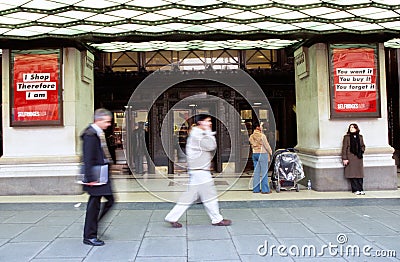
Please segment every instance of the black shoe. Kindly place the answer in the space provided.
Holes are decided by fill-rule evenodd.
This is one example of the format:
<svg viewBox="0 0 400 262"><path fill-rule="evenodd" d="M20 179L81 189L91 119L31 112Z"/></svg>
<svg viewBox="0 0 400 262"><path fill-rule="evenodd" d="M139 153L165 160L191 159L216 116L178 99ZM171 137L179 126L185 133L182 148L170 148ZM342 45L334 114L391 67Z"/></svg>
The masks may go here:
<svg viewBox="0 0 400 262"><path fill-rule="evenodd" d="M83 239L83 243L88 245L97 246L101 246L105 244L104 241L101 240L96 238L88 239L84 238L86 239Z"/></svg>

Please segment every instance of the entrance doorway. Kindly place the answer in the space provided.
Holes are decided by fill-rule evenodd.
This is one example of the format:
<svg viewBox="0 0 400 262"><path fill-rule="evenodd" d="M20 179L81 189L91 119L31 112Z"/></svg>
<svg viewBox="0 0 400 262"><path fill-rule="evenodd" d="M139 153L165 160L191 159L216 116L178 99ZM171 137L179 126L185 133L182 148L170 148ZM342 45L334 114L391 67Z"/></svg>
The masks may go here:
<svg viewBox="0 0 400 262"><path fill-rule="evenodd" d="M215 102L211 101L203 102L193 99L194 100L182 102L177 107L174 101L169 101L169 111L172 116L172 121L168 122L171 126L169 130L173 130L170 148L170 156L168 166L168 171L170 174L175 173L187 173L186 148L187 139L191 129L195 124L195 115L200 114L207 114L211 116L216 116ZM217 151L211 165L211 170L220 172L221 171L218 164L220 150L217 149ZM189 92L196 97L207 97L206 92ZM218 130L216 117L212 117L212 126L214 132ZM187 95L187 93L183 92L179 95ZM221 135L217 135L217 139L221 137Z"/></svg>
<svg viewBox="0 0 400 262"><path fill-rule="evenodd" d="M249 190L249 182L252 174L253 166L248 139L253 130L253 123L261 121L268 127L270 122L274 124L274 110L280 110L280 123L285 122L288 115L288 110L292 110L291 104L287 97L291 96L291 92L273 92L267 92L271 86L263 86L264 94L269 94L268 100L274 102L270 106L268 101L257 99L263 96L262 92L257 96L252 96L245 93L247 85L238 86L234 85L229 86L223 81L219 82L206 77L200 79L190 78L191 71L188 77L182 77L183 81L164 79L156 74L154 84L149 87L158 97L146 95L149 89L138 89L144 94L135 91L134 101L129 102L124 115L126 126L123 130L124 146L130 169L133 173L133 178L130 182L140 184L141 188L150 192L178 191L185 190L184 186L188 178L185 154L187 138L196 114L207 113L212 116L213 129L216 133L217 148L212 163L212 172L219 190ZM132 133L139 122L145 122L149 132L148 148L152 163L154 163L154 172L149 172L147 165L148 161L144 159L145 174L136 174L132 156L134 149L130 142ZM267 135L272 147L275 143L275 125L273 128L267 129ZM289 132L294 129L284 128L281 134L286 137ZM127 191L132 189L127 185L120 185ZM148 82L139 87L147 87ZM249 95L245 97L240 94ZM281 126L277 126L279 131Z"/></svg>
<svg viewBox="0 0 400 262"><path fill-rule="evenodd" d="M203 81L189 81L180 84L169 89L156 101L151 110L151 116L149 119L151 145L153 145L152 152L153 160L156 166L166 166L168 174L181 174L187 172L186 157L186 143L191 128L195 123L194 116L198 114L209 114L212 119L212 128L216 133L217 148L211 166L213 172L221 172L229 159L231 152L231 138L228 133L226 126L229 122L232 126L236 124L227 120L228 114L222 108L227 106L222 104L227 102L220 98L221 91L229 88L218 83Z"/></svg>
<svg viewBox="0 0 400 262"><path fill-rule="evenodd" d="M271 146L273 150L278 141L278 148L295 146L296 127L295 120L295 111L292 103L294 99L291 92L272 92L272 96L267 98L272 103L255 103L249 104L248 100L237 91L223 83L205 79L191 79L179 82L164 90L151 104L150 109L143 111L139 105L142 101L136 100L134 104L137 109L127 110L128 114L127 119L131 119L126 129L126 134L130 134L134 129L134 124L143 118L147 125L149 134L148 149L157 174L171 175L187 173L185 153L186 142L190 128L194 122L193 116L199 113L207 113L212 116L214 132L216 130L217 150L213 159L212 168L214 173L232 173L239 174L252 172L253 166L248 138L253 131L253 124L261 121ZM129 145L129 135L127 140L128 162L130 158L130 152L135 149ZM131 170L134 164L130 163ZM278 114L278 119L273 115ZM161 81L158 85L163 86ZM275 119L277 124L275 129Z"/></svg>
<svg viewBox="0 0 400 262"><path fill-rule="evenodd" d="M238 174L252 170L251 150L248 142L249 136L252 132L253 122L262 121L265 126L269 126L269 122L274 120L272 109L267 110L249 105L241 95L231 88L222 84L205 80L192 80L177 85L169 89L157 99L150 111L152 116L149 120L153 160L156 167L164 166L169 175L187 173L186 154L186 142L196 114L204 113L212 116L213 129L216 133L217 147L212 163L212 173ZM266 130L272 147L275 143L275 125L273 130Z"/></svg>

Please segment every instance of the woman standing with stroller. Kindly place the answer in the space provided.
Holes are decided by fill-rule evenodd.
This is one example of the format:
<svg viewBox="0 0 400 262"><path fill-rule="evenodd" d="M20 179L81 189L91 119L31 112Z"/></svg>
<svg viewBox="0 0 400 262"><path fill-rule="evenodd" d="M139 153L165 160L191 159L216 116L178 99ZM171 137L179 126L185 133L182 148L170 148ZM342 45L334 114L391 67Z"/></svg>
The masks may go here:
<svg viewBox="0 0 400 262"><path fill-rule="evenodd" d="M352 192L358 195L365 195L363 188L364 167L363 166L363 154L365 150L365 145L363 140L363 136L359 134L360 130L357 124L353 123L349 125L347 133L343 138L342 157L343 165L345 166L344 171L344 176L350 180Z"/></svg>
<svg viewBox="0 0 400 262"><path fill-rule="evenodd" d="M253 125L254 129L253 134L251 135L249 140L252 148L252 157L254 165L253 184L253 193L260 193L267 194L271 193L268 183L268 159L272 154L272 150L265 135L262 131L262 128L258 122ZM259 180L261 175L261 181Z"/></svg>

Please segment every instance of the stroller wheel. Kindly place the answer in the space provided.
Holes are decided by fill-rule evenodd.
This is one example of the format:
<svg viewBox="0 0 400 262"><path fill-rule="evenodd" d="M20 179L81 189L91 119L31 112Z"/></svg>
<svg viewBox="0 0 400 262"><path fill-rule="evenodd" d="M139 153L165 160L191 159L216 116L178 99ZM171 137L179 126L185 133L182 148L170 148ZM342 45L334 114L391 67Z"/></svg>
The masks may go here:
<svg viewBox="0 0 400 262"><path fill-rule="evenodd" d="M299 192L300 190L299 184L296 184L296 189L295 187L296 192Z"/></svg>

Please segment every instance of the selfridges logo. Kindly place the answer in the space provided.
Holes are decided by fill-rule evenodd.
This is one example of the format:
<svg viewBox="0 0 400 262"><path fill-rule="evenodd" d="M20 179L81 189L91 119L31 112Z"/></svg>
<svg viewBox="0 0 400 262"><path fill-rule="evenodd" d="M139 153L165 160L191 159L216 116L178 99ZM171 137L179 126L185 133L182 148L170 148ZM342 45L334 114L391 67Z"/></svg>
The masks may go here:
<svg viewBox="0 0 400 262"><path fill-rule="evenodd" d="M126 107L123 130L124 140L127 144L124 150L128 160L128 165L133 169L133 163L129 163L130 159L134 159L134 152L129 144L129 140L133 130L132 123L137 123L144 120L138 117L147 115L151 112L155 121L152 127L161 138L161 144L157 144L157 152L165 155L175 165L182 164L175 159L178 153L182 160L186 158L184 149L174 146L174 136L170 134L176 129L187 124L188 120L200 113L206 113L211 116L218 125L224 127L224 139L230 139L231 148L217 148L224 153L224 167L231 167L234 162L234 175L230 168L229 181L228 185L219 187L218 192L222 194L234 185L245 168L245 162L240 160L240 154L248 154L249 147L239 147L241 135L248 133L240 113L235 107L235 103L227 99L225 95L212 92L213 95L202 90L195 91L168 108L162 107L156 101L164 96L166 91L178 84L193 81L205 81L229 88L241 96L250 106L249 110L255 114L252 120L253 124L257 121L263 123L268 132L275 135L275 120L269 102L263 91L253 78L244 71L239 69L213 70L211 66L206 66L204 70L180 70L179 65L175 64L161 69L150 75L140 83L133 93ZM182 179L171 180L167 173L158 173L157 178L161 177L168 184L173 184L176 190L180 185L184 191L186 181ZM165 201L174 202L176 199L167 199L155 190L152 190L146 180L137 180L143 188L157 197ZM273 137L270 142L271 148L275 148L275 138ZM216 176L222 176L228 171L224 169ZM186 112L180 115L184 107ZM212 108L214 110L206 110Z"/></svg>

